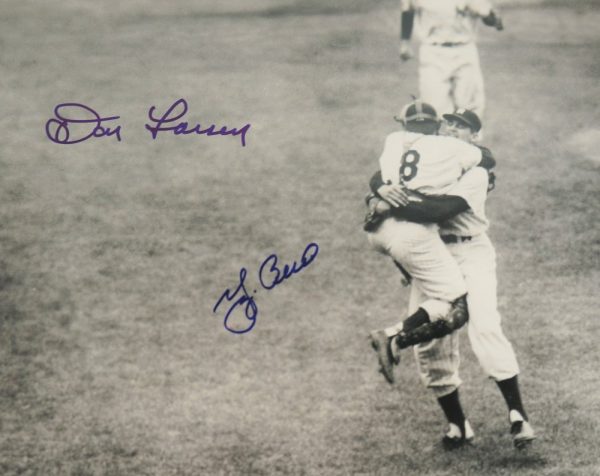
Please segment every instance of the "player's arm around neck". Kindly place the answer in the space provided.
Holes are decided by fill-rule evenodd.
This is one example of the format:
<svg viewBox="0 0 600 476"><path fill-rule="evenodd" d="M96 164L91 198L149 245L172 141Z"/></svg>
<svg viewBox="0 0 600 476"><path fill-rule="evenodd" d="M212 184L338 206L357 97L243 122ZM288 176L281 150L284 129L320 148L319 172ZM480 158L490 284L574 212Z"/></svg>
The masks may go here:
<svg viewBox="0 0 600 476"><path fill-rule="evenodd" d="M419 201L411 200L406 206L392 209L390 213L394 216L418 223L440 223L450 219L463 212L469 209L468 203L461 197L452 195L432 196L426 196L422 195Z"/></svg>
<svg viewBox="0 0 600 476"><path fill-rule="evenodd" d="M393 216L418 223L436 223L448 220L462 212L467 210L469 206L463 198L451 195L435 196L427 196L411 191L412 200L402 207L402 205L391 208L389 213ZM370 183L370 187L373 194L380 196L379 191L381 187L385 186L379 170L371 178Z"/></svg>

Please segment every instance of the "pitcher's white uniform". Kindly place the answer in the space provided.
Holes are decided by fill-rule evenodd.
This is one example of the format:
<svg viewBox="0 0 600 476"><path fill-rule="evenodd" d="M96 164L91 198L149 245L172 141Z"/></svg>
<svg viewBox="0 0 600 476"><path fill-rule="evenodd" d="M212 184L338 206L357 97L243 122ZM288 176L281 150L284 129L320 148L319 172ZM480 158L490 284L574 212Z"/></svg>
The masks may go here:
<svg viewBox="0 0 600 476"><path fill-rule="evenodd" d="M369 241L375 249L390 256L404 267L413 278L413 288L418 288L428 299L419 306L427 311L432 321L446 316L450 309L450 303L467 292L466 286L458 266L439 237L437 224L420 224L389 217L382 224L377 231L368 234ZM454 186L461 175L467 170L477 165L481 160L481 150L456 138L399 131L391 134L386 138L384 150L379 160L383 181L392 184L399 184L401 180L408 188L427 194L446 194Z"/></svg>
<svg viewBox="0 0 600 476"><path fill-rule="evenodd" d="M441 235L454 235L459 237L456 243L446 244L447 248L458 264L465 280L468 292L467 299L469 313L468 334L472 348L486 374L498 381L510 378L518 374L519 370L515 354L501 327L501 317L497 309L495 251L486 233L489 225L485 213L485 201L487 196L488 174L482 167L476 167L465 173L448 195L461 196L469 204L470 209L458 215L441 226L440 231ZM438 398L454 391L461 383L458 373L459 363L459 354L458 331L445 337L415 346L415 353L422 380L435 394ZM417 288L412 287L408 312L413 312L419 307L419 303L428 297Z"/></svg>
<svg viewBox="0 0 600 476"><path fill-rule="evenodd" d="M439 114L449 113L460 108L470 109L482 116L485 104L484 86L476 43L477 24L481 17L489 15L493 8L489 0L401 0L401 11L414 11L416 32L421 42L419 53L419 88L421 99L433 105Z"/></svg>

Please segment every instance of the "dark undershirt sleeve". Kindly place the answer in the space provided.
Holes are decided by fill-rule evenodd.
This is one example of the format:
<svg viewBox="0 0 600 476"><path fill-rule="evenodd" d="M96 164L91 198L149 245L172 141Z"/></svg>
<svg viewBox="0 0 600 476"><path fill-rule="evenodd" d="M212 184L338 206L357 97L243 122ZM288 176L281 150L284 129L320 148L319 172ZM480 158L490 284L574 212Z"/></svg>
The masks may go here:
<svg viewBox="0 0 600 476"><path fill-rule="evenodd" d="M488 170L488 171L496 166L496 161L491 151L487 148L483 146L476 146L479 147L482 153L482 157L481 161L478 165Z"/></svg>
<svg viewBox="0 0 600 476"><path fill-rule="evenodd" d="M381 171L379 169L371 178L369 183L371 191L378 196L377 191L384 183L381 175Z"/></svg>
<svg viewBox="0 0 600 476"><path fill-rule="evenodd" d="M410 202L407 206L398 208L392 208L391 213L394 216L418 223L437 223L445 221L455 216L460 213L469 209L469 205L464 198L457 196L450 195L434 196L427 196L414 191L410 193L420 198L421 201ZM377 195L377 191L384 183L381 176L381 172L377 171L370 179L370 187L372 192Z"/></svg>
<svg viewBox="0 0 600 476"><path fill-rule="evenodd" d="M405 40L409 40L411 37L413 28L414 20L414 11L410 10L411 11L403 11L401 15L401 26L400 35L401 39Z"/></svg>
<svg viewBox="0 0 600 476"><path fill-rule="evenodd" d="M426 196L420 195L423 197L421 202L410 202L407 206L399 208L392 208L391 213L394 216L418 223L438 223L443 222L469 209L469 205L464 198L457 196L450 195L436 196Z"/></svg>

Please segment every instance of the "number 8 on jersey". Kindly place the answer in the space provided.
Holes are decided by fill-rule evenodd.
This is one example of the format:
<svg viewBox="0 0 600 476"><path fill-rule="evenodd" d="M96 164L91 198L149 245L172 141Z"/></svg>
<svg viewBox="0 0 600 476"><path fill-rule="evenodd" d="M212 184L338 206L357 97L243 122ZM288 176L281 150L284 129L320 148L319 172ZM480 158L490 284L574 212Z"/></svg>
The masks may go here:
<svg viewBox="0 0 600 476"><path fill-rule="evenodd" d="M402 157L401 165L399 170L400 178L400 182L407 182L413 179L417 174L418 170L417 165L420 159L420 154L415 150L411 149L404 153Z"/></svg>

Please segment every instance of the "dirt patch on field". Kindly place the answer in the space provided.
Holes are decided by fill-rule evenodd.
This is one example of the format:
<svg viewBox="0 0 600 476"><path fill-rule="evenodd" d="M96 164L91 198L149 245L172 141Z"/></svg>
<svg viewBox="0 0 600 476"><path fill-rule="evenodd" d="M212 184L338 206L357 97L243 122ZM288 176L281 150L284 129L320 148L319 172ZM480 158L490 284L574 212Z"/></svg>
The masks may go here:
<svg viewBox="0 0 600 476"><path fill-rule="evenodd" d="M568 142L569 148L584 156L588 159L596 163L600 163L600 129L590 129L581 131L573 135Z"/></svg>

